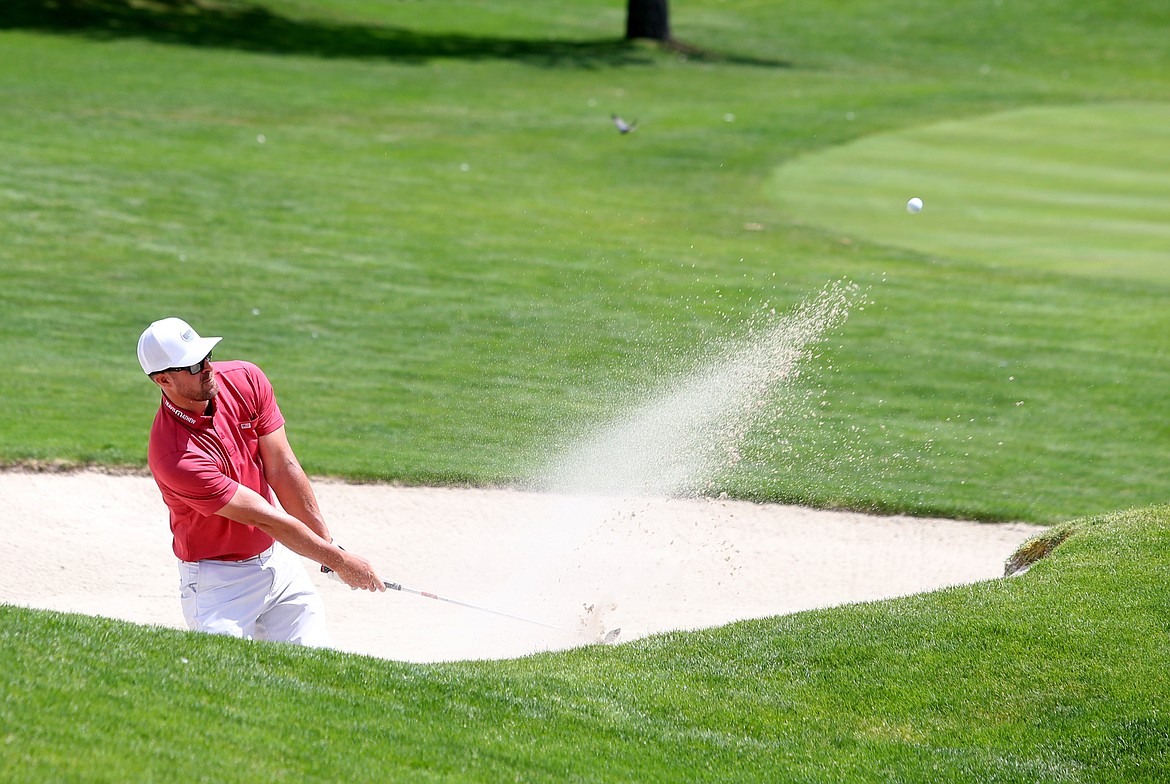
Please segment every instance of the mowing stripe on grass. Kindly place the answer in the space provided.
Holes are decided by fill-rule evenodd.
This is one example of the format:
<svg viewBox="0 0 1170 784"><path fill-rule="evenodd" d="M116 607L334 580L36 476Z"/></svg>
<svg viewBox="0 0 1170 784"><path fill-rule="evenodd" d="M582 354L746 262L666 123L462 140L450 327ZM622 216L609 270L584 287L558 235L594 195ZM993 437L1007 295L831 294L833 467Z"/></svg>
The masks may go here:
<svg viewBox="0 0 1170 784"><path fill-rule="evenodd" d="M927 254L999 266L1012 266L1085 275L1112 275L1159 282L1170 280L1170 158L1170 104L1110 104L1023 109L874 136L787 163L776 172L770 189L790 218L802 223ZM902 207L914 196L923 198L926 208L918 215L907 214Z"/></svg>

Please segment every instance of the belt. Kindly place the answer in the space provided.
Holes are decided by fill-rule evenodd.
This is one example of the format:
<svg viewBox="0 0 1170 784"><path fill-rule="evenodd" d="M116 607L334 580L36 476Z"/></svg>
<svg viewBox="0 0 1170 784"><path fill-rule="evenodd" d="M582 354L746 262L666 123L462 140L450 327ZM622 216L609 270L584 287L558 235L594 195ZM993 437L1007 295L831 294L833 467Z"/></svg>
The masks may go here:
<svg viewBox="0 0 1170 784"><path fill-rule="evenodd" d="M247 558L234 560L228 559L201 559L201 562L211 562L225 564L234 564L263 563L271 558L274 553L276 543L255 556Z"/></svg>

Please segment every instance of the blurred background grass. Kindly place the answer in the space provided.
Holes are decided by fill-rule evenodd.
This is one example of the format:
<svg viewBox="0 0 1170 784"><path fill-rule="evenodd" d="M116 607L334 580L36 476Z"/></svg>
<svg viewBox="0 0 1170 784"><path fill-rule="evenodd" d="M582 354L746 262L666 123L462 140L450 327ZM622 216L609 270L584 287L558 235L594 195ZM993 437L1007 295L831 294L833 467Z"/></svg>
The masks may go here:
<svg viewBox="0 0 1170 784"><path fill-rule="evenodd" d="M1158 410L1165 379L1164 279L1120 280L1108 261L1073 274L1030 264L1025 248L988 265L992 235L941 255L881 235L828 208L812 223L793 203L820 204L814 182L785 179L792 163L816 165L820 151L863 151L874 136L912 145L923 126L970 122L1003 110L1161 101L1167 92L1166 10L1156 3L959 3L680 3L672 18L675 35L708 53L690 57L620 40L624 7L599 0L558 4L316 2L140 4L101 0L67 20L41 0L18 0L0 13L0 233L0 355L9 405L0 428L0 460L141 465L158 393L138 373L132 345L152 319L180 314L205 334L226 335L221 355L256 360L273 378L297 450L310 472L410 482L523 483L557 453L767 308L785 309L841 277L858 282L872 302L820 347L797 388L777 398L744 447L748 458L718 476L710 491L852 508L1047 521L1161 500L1170 484L1162 457L1170 441ZM931 180L929 157L898 171L893 184ZM1013 132L1044 145L1055 129L1021 122ZM621 137L609 122L611 112L639 122L637 133ZM905 227L901 195L887 221ZM1113 235L1121 254L1139 232ZM867 173L862 186L892 187Z"/></svg>

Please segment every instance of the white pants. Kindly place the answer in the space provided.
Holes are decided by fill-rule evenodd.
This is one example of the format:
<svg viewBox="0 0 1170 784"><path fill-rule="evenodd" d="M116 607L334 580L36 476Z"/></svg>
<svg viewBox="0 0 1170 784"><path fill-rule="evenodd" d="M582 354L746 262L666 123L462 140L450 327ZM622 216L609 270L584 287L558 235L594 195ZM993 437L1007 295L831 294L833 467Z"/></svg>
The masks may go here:
<svg viewBox="0 0 1170 784"><path fill-rule="evenodd" d="M191 630L251 639L289 642L314 647L333 647L326 627L323 603L297 555L278 542L256 557L242 561L207 560L196 562L179 561L181 600L184 615Z"/></svg>

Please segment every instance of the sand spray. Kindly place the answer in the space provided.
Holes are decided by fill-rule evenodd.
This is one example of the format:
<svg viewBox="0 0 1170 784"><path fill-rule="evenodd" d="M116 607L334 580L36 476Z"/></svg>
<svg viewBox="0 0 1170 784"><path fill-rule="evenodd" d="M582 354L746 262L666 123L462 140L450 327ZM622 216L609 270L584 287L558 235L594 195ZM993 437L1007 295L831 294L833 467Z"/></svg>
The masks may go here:
<svg viewBox="0 0 1170 784"><path fill-rule="evenodd" d="M852 306L865 299L858 285L839 280L782 315L770 308L746 324L743 336L725 339L708 348L695 370L667 382L629 412L581 439L549 464L536 483L544 490L561 493L677 497L701 494L712 474L737 462L739 444L747 431L764 416L776 416L775 406L784 407L784 391L800 375L801 363L828 332L844 323Z"/></svg>
<svg viewBox="0 0 1170 784"><path fill-rule="evenodd" d="M607 529L638 524L638 511L670 499L703 495L714 475L737 464L741 440L751 429L783 417L786 403L798 404L800 393L793 384L826 335L846 322L851 308L866 304L866 293L853 282L835 280L785 313L766 307L745 323L737 336L717 340L698 354L691 371L670 379L630 407L628 411L569 445L539 473L533 484L549 498L543 523L524 544L533 568L510 584L509 595L524 594L540 602L536 611L553 615L561 625L575 630L581 642L619 641L620 595L638 585L638 574L619 574L576 553L586 540L605 539ZM579 597L563 607L566 593Z"/></svg>

